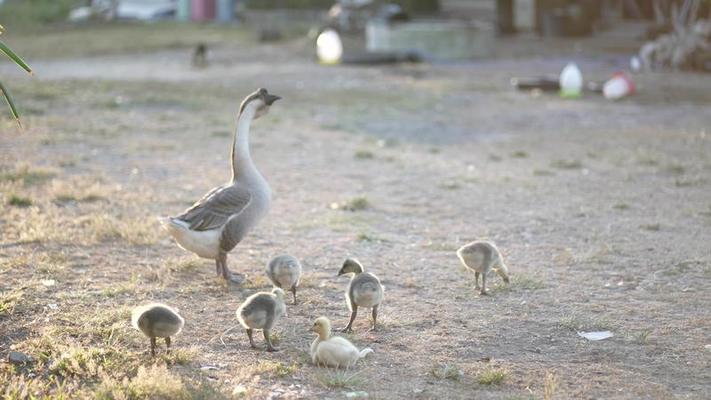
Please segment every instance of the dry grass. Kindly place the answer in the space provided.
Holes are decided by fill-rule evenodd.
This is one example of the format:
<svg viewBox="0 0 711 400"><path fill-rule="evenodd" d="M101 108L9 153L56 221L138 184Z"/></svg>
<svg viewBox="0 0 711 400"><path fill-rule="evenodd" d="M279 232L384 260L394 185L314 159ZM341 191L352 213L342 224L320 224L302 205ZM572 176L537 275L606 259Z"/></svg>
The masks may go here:
<svg viewBox="0 0 711 400"><path fill-rule="evenodd" d="M544 400L553 400L558 386L558 378L555 373L550 371L546 371L544 382L544 394L543 396Z"/></svg>
<svg viewBox="0 0 711 400"><path fill-rule="evenodd" d="M439 364L431 368L430 373L433 376L439 379L446 379L455 381L459 381L464 375L463 371L457 366L453 364Z"/></svg>
<svg viewBox="0 0 711 400"><path fill-rule="evenodd" d="M24 292L20 289L15 289L5 292L0 292L0 317L11 315L14 311L15 308L22 298Z"/></svg>
<svg viewBox="0 0 711 400"><path fill-rule="evenodd" d="M49 169L32 167L23 164L14 167L13 169L5 170L0 169L0 183L5 182L20 183L24 186L30 186L44 183L48 181L56 175L57 172Z"/></svg>
<svg viewBox="0 0 711 400"><path fill-rule="evenodd" d="M477 379L477 383L484 385L500 385L507 377L509 373L508 370L501 368L488 368L478 374Z"/></svg>
<svg viewBox="0 0 711 400"><path fill-rule="evenodd" d="M316 380L324 387L330 389L353 389L364 383L363 377L360 377L364 370L357 371L341 370L328 370L317 375Z"/></svg>

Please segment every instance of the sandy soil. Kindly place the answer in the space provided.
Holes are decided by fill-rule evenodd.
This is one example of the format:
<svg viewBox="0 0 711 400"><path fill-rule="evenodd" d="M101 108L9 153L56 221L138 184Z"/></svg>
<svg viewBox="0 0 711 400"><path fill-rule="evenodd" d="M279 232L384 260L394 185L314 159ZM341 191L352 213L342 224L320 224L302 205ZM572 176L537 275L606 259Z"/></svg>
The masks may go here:
<svg viewBox="0 0 711 400"><path fill-rule="evenodd" d="M545 382L557 381L555 399L703 399L711 390L711 295L711 131L711 79L695 74L657 73L636 77L640 95L614 104L592 94L576 101L515 91L507 82L514 76L556 73L570 57L504 59L447 65L412 65L374 68L326 67L312 63L300 42L244 49L229 42L214 46L212 67L198 71L189 68L189 50L33 62L37 77L29 81L3 63L0 68L25 110L27 130L20 134L9 120L1 120L0 290L8 310L0 314L0 355L16 348L39 360L29 367L3 366L8 383L25 376L49 383L54 375L67 380L69 393L88 397L101 380L85 366L75 373L57 373L52 354L43 358L35 344L46 336L62 345L125 352L135 363L114 368L113 376L134 376L136 365L151 365L147 341L122 318L113 323L109 340L86 327L108 312L153 300L179 307L187 323L174 346L191 350L189 361L168 363L171 372L188 382L218 390L212 395L287 398L344 398L346 392L365 391L374 399L516 399L543 398ZM243 97L261 85L285 98L252 127L253 157L276 193L270 215L229 257L231 268L247 274L251 282L241 287L226 286L214 277L214 264L185 254L159 228L154 216L177 214L209 189L229 177L228 149L236 108ZM307 356L312 319L325 314L339 327L349 320L343 296L348 279L335 276L346 256L358 257L387 286L379 332L367 332L366 312L360 312L351 340L376 351L354 370L340 375L311 366ZM234 312L245 297L268 286L262 270L271 256L287 252L302 259L306 271L298 305L278 325L280 353L251 350L236 321ZM491 295L479 297L453 251L477 237L496 241L510 266L513 282L508 286L492 276ZM576 55L587 77L601 79L625 63L622 57L594 58ZM357 211L334 210L329 205L365 196L370 207ZM612 330L614 338L588 343L576 331ZM25 208L10 199L13 195L33 202ZM492 371L504 377L500 383L487 384ZM264 360L290 367L285 373L272 368Z"/></svg>

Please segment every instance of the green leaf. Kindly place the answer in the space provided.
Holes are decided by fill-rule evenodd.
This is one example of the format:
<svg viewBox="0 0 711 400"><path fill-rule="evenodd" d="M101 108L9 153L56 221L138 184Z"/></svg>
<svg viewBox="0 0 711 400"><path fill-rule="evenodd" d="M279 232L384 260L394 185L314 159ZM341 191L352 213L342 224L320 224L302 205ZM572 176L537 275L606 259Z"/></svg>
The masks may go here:
<svg viewBox="0 0 711 400"><path fill-rule="evenodd" d="M6 89L2 83L1 81L0 83L0 91L3 95L10 109L10 111L12 115L15 119L20 127L22 126L19 117L19 113L18 113L10 94Z"/></svg>
<svg viewBox="0 0 711 400"><path fill-rule="evenodd" d="M32 70L23 60L1 41L0 42L0 51L4 52L7 56L13 60L16 64L27 71L27 72L31 74Z"/></svg>

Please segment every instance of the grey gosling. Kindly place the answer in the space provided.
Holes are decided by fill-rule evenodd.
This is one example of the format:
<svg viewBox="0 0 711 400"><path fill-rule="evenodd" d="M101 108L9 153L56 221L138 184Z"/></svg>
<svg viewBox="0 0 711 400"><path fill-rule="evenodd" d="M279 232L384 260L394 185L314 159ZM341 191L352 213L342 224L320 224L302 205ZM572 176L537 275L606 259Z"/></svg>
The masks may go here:
<svg viewBox="0 0 711 400"><path fill-rule="evenodd" d="M300 282L300 278L302 273L302 266L298 259L290 255L280 255L272 259L267 266L267 274L274 286L293 292L293 304L297 304L296 295L297 288Z"/></svg>
<svg viewBox="0 0 711 400"><path fill-rule="evenodd" d="M246 330L249 341L252 348L256 348L253 339L253 330L257 329L261 329L267 345L267 351L274 352L280 350L273 346L270 334L270 330L281 316L286 314L285 297L284 291L280 288L275 288L270 292L259 292L249 297L241 304L236 313L240 323Z"/></svg>
<svg viewBox="0 0 711 400"><path fill-rule="evenodd" d="M507 283L509 283L509 272L507 267L500 252L493 242L485 241L474 241L457 249L457 255L466 268L475 272L475 288L480 290L481 295L487 294L486 289L486 282L487 274L493 269ZM482 287L479 286L479 276L482 275Z"/></svg>
<svg viewBox="0 0 711 400"><path fill-rule="evenodd" d="M135 307L132 313L132 324L135 329L139 330L148 337L150 338L152 356L155 356L156 338L164 338L168 351L170 350L171 340L171 336L177 335L181 330L184 324L184 319L172 308L166 305L158 303L153 303L147 305Z"/></svg>
<svg viewBox="0 0 711 400"><path fill-rule="evenodd" d="M358 307L372 307L372 312L373 324L370 330L375 332L377 320L378 308L384 297L384 290L378 278L373 274L368 272L364 272L364 268L358 260L351 258L347 258L344 263L337 276L339 276L350 273L354 274L345 293L347 304L351 313L350 321L346 327L342 329L342 332L352 332L352 326L357 314Z"/></svg>
<svg viewBox="0 0 711 400"><path fill-rule="evenodd" d="M208 50L206 44L201 42L195 48L192 58L192 66L195 68L205 68L208 66L207 55Z"/></svg>
<svg viewBox="0 0 711 400"><path fill-rule="evenodd" d="M181 248L196 253L199 257L216 260L216 274L237 284L243 282L243 276L231 273L227 265L227 255L268 212L271 202L271 190L267 182L254 165L250 154L249 143L249 134L251 122L268 112L271 105L281 97L267 93L266 89L261 88L245 98L241 105L237 119L237 127L232 141L231 154L232 177L231 181L213 189L178 217L160 218L161 222Z"/></svg>

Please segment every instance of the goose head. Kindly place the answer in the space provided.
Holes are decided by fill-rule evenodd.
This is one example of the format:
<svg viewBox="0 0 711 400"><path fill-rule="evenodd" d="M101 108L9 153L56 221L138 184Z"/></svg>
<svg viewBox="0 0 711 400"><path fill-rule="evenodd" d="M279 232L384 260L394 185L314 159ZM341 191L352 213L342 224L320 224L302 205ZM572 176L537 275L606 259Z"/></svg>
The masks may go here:
<svg viewBox="0 0 711 400"><path fill-rule="evenodd" d="M240 115L248 111L252 113L254 120L266 114L273 103L282 97L268 93L267 89L260 88L245 98L241 104L240 109Z"/></svg>
<svg viewBox="0 0 711 400"><path fill-rule="evenodd" d="M344 262L337 276L339 276L350 273L358 274L364 271L362 264L356 259L352 258L347 258Z"/></svg>

